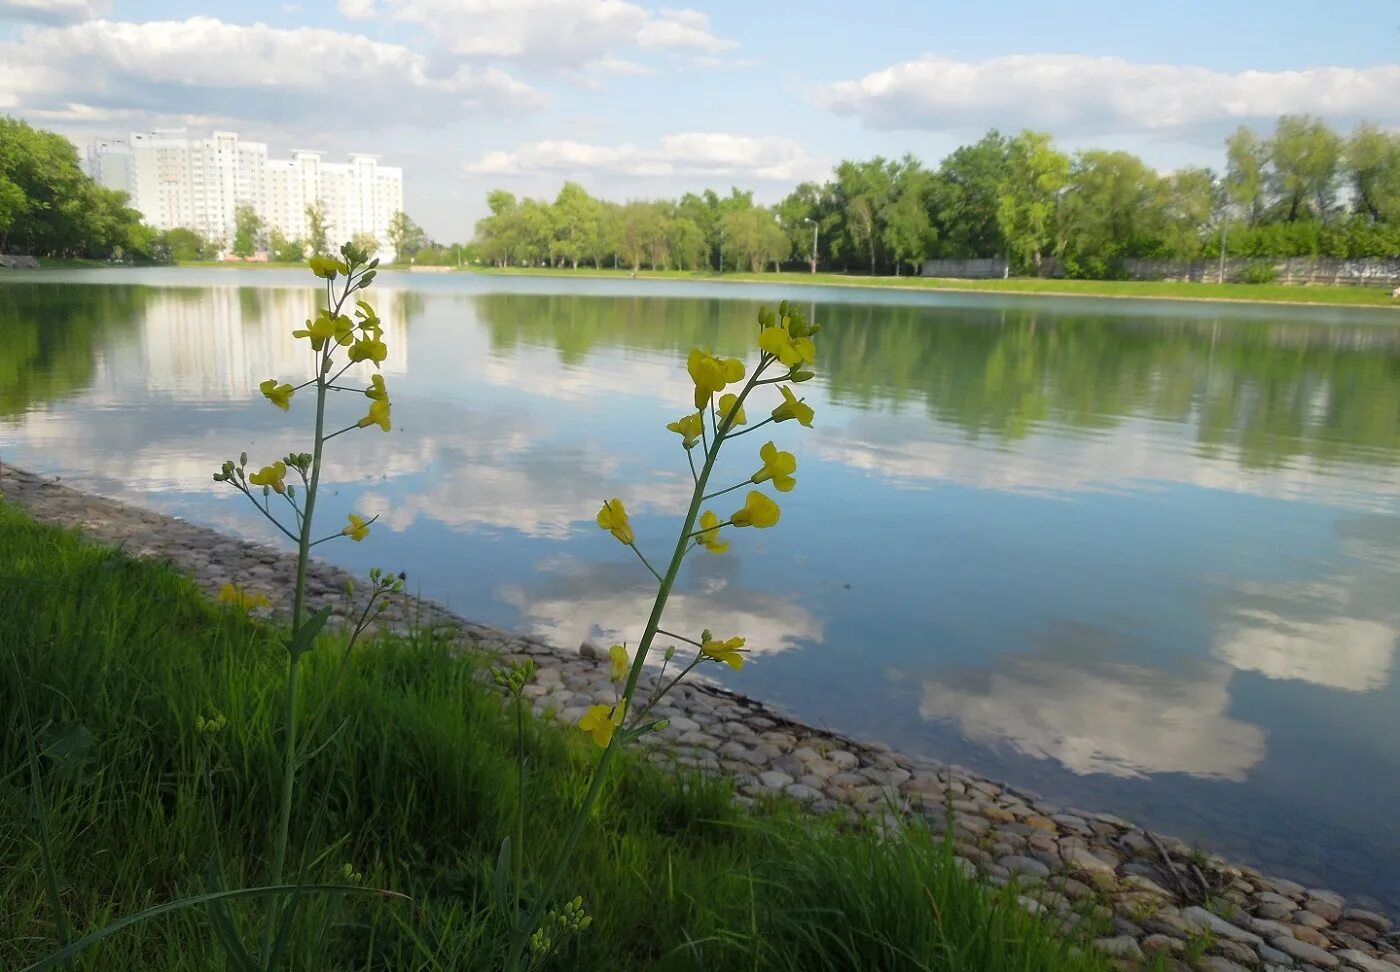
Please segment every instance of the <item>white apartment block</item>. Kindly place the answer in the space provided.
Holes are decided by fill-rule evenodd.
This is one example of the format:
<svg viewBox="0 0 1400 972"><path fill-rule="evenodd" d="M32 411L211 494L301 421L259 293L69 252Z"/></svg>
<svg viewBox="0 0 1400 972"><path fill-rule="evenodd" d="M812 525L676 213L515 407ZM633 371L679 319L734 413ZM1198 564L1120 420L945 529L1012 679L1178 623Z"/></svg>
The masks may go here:
<svg viewBox="0 0 1400 972"><path fill-rule="evenodd" d="M234 132L215 132L211 138L190 138L183 129L132 133L127 140L104 140L93 143L87 153L88 173L103 185L127 192L147 223L159 229L188 228L228 246L235 235L235 209L242 204L252 205L269 232L275 229L288 239L307 239L306 207L320 202L325 214L328 240L333 248L365 232L379 240L381 257L389 260L388 230L392 216L403 208L402 169L380 165L376 156L353 153L347 163L324 162L320 152L299 150L289 159L269 159L266 143L244 141Z"/></svg>

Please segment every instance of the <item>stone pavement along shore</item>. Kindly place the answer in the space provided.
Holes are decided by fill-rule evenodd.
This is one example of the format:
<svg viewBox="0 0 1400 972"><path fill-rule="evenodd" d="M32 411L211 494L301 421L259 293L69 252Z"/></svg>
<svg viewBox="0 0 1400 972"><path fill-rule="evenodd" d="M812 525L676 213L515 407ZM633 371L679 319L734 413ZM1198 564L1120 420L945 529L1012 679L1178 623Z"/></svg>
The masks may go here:
<svg viewBox="0 0 1400 972"><path fill-rule="evenodd" d="M1400 972L1400 938L1386 912L1400 910L1400 902L1352 898L1271 877L1106 814L1061 808L1042 801L1036 794L968 771L793 721L755 700L700 682L681 684L655 711L671 723L665 732L644 737L654 759L731 777L741 802L782 794L818 812L864 819L893 835L914 819L942 832L951 827L960 866L999 886L1015 881L1024 907L1046 915L1066 930L1094 936L1096 946L1128 968L1160 955L1172 971ZM275 614L289 611L296 556L164 515L75 490L11 466L0 465L0 496L43 522L76 527L88 536L134 555L169 561L212 596L229 580L272 599ZM470 648L513 660L532 658L540 669L527 691L536 710L573 722L592 704L614 702L606 653L585 645L577 653L465 620L428 601L408 595L393 597L380 622L396 630L434 626ZM358 578L318 561L308 573L311 608L331 603L342 622L356 606L346 587Z"/></svg>

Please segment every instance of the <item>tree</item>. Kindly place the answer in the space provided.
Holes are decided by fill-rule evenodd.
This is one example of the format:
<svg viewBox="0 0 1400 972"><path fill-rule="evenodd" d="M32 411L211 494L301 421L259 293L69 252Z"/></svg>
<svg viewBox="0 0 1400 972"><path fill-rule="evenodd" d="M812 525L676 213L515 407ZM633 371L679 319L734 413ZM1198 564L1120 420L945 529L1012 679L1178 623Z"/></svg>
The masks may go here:
<svg viewBox="0 0 1400 972"><path fill-rule="evenodd" d="M270 259L276 262L291 263L298 263L305 259L306 244L299 240L288 240L279 230L274 228L268 233L268 247Z"/></svg>
<svg viewBox="0 0 1400 972"><path fill-rule="evenodd" d="M1226 215L1225 195L1211 170L1204 168L1187 168L1173 173L1159 182L1159 204L1162 217L1159 248L1162 256L1170 259L1195 260L1203 254L1205 234L1219 228Z"/></svg>
<svg viewBox="0 0 1400 972"><path fill-rule="evenodd" d="M426 245L426 234L404 211L398 211L391 218L387 231L387 237L390 248L395 255L395 259L400 261L413 258Z"/></svg>
<svg viewBox="0 0 1400 972"><path fill-rule="evenodd" d="M550 245L551 258L565 260L576 270L581 262L597 251L597 237L601 234L602 207L580 184L565 181L552 207L553 240Z"/></svg>
<svg viewBox="0 0 1400 972"><path fill-rule="evenodd" d="M974 145L959 147L943 161L931 187L931 206L937 231L941 256L955 258L972 258L997 256L1006 254L1006 242L998 219L1000 188L1007 175L1009 141L993 129Z"/></svg>
<svg viewBox="0 0 1400 972"><path fill-rule="evenodd" d="M1343 148L1341 139L1320 120L1309 115L1286 115L1279 118L1270 147L1270 180L1280 211L1289 223L1311 215L1326 222L1334 209L1335 195Z"/></svg>
<svg viewBox="0 0 1400 972"><path fill-rule="evenodd" d="M323 256L328 254L329 250L324 206L320 200L307 206L305 210L307 225L307 239L306 244L313 256Z"/></svg>
<svg viewBox="0 0 1400 972"><path fill-rule="evenodd" d="M251 205L240 204L235 207L235 234L231 250L234 255L244 259L250 258L261 245L264 222Z"/></svg>
<svg viewBox="0 0 1400 972"><path fill-rule="evenodd" d="M212 255L207 241L196 231L186 228L175 228L163 233L161 241L168 251L168 258L178 262L185 262L209 259Z"/></svg>
<svg viewBox="0 0 1400 972"><path fill-rule="evenodd" d="M378 251L380 245L378 239L372 234L367 232L363 232L354 236L352 241L355 246L365 252L369 257L373 257Z"/></svg>
<svg viewBox="0 0 1400 972"><path fill-rule="evenodd" d="M668 249L680 270L695 270L706 264L708 248L704 234L698 225L689 217L673 215L668 222Z"/></svg>
<svg viewBox="0 0 1400 972"><path fill-rule="evenodd" d="M909 261L913 272L917 274L921 263L936 232L932 226L924 199L924 173L906 175L897 197L886 207L884 237L885 246L894 257L895 276L899 275L900 263Z"/></svg>
<svg viewBox="0 0 1400 972"><path fill-rule="evenodd" d="M1055 150L1050 135L1027 130L1012 138L1008 146L1006 172L999 189L998 224L1007 242L1009 253L1019 268L1039 271L1044 257L1054 240L1054 222L1060 194L1068 181L1070 165L1068 157Z"/></svg>
<svg viewBox="0 0 1400 972"><path fill-rule="evenodd" d="M1066 262L1066 268L1072 275L1100 277L1117 275L1122 258L1143 255L1160 239L1163 220L1160 202L1160 178L1140 160L1127 152L1093 150L1079 153L1074 159L1067 186L1058 206L1059 245Z"/></svg>
<svg viewBox="0 0 1400 972"><path fill-rule="evenodd" d="M1354 209L1372 222L1400 220L1400 136L1383 132L1371 124L1363 123L1356 128L1347 144L1345 152L1345 166L1352 193Z"/></svg>
<svg viewBox="0 0 1400 972"><path fill-rule="evenodd" d="M1257 226L1263 215L1265 207L1265 171L1268 163L1269 145L1250 129L1240 127L1227 140L1227 168L1225 184L1229 199L1244 212L1248 226Z"/></svg>
<svg viewBox="0 0 1400 972"><path fill-rule="evenodd" d="M75 147L64 136L30 127L26 122L0 116L0 246L39 256L79 256L97 258L150 258L156 244L156 233L140 223L140 214L131 208L125 194L95 184L81 169Z"/></svg>

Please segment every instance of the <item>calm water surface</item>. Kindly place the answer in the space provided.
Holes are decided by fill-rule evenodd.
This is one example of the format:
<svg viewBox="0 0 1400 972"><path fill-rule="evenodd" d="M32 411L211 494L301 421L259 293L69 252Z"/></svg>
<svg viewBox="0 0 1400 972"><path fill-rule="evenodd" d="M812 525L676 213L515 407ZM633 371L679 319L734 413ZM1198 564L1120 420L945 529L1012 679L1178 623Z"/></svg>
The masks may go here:
<svg viewBox="0 0 1400 972"><path fill-rule="evenodd" d="M1297 878L1370 895L1400 910L1400 694L1395 673L1400 607L1400 315L1365 311L868 292L648 282L382 275L376 290L393 352L384 366L395 395L395 431L337 439L330 451L328 519L355 508L382 516L372 542L319 548L343 566L406 568L418 589L473 618L539 634L562 646L637 638L652 596L647 575L591 522L602 497L625 497L644 549L664 549L688 493L689 473L666 423L687 407L683 355L694 344L744 356L758 304L796 295L824 323L819 379L804 387L819 416L811 433L783 425L772 436L799 455L799 481L777 530L736 534L731 554L688 562L667 626L744 633L756 654L728 683L810 720L1014 780L1060 802L1117 812ZM258 464L305 444L255 392L261 378L304 375L304 348L289 335L314 306L303 275L281 271L118 270L0 275L0 447L5 459L72 483L262 540L277 540L248 509L208 480L221 460L246 448ZM735 480L751 471L752 457L731 458Z"/></svg>

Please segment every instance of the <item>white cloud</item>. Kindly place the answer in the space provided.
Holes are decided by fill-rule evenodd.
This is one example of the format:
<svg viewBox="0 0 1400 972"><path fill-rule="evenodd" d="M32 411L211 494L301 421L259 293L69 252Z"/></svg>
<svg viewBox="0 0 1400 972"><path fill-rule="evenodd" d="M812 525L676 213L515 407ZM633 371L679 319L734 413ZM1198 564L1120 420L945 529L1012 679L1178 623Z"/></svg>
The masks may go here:
<svg viewBox="0 0 1400 972"><path fill-rule="evenodd" d="M708 15L690 10L663 9L659 17L651 18L638 33L636 39L639 46L650 49L668 49L685 48L713 55L737 46L736 42L716 37L711 31Z"/></svg>
<svg viewBox="0 0 1400 972"><path fill-rule="evenodd" d="M689 10L651 10L624 0L384 0L382 12L393 19L426 27L448 52L464 57L520 60L555 69L579 69L606 58L620 48L633 48L711 55L737 46L733 41L717 37L710 29L707 15ZM342 0L342 13L348 5L358 14L374 5L366 0Z"/></svg>
<svg viewBox="0 0 1400 972"><path fill-rule="evenodd" d="M14 21L49 24L61 24L91 19L100 15L109 5L107 0L0 0L0 21Z"/></svg>
<svg viewBox="0 0 1400 972"><path fill-rule="evenodd" d="M183 118L196 105L204 118L299 123L314 118L330 123L326 106L354 92L357 125L399 124L414 118L440 118L444 112L514 110L536 102L531 87L498 69L464 66L438 71L426 57L404 46L378 42L359 35L306 27L283 29L262 24L236 25L205 16L185 20L135 23L96 21L64 27L26 29L18 40L0 44L0 106L33 112L54 111L105 113L139 110L157 118Z"/></svg>
<svg viewBox="0 0 1400 972"><path fill-rule="evenodd" d="M337 7L338 11L344 16L351 19L365 19L375 15L375 0L339 0Z"/></svg>
<svg viewBox="0 0 1400 972"><path fill-rule="evenodd" d="M1354 692L1377 691L1388 684L1397 638L1396 629L1377 621L1342 617L1321 621L1305 621L1268 611L1241 611L1237 612L1213 650L1218 657L1237 669L1255 671L1271 679L1299 680L1325 687Z"/></svg>
<svg viewBox="0 0 1400 972"><path fill-rule="evenodd" d="M556 569L529 587L507 586L498 593L502 600L517 607L528 620L528 632L561 647L574 647L586 639L605 644L625 641L636 644L655 597L655 585L638 565L630 563L589 564L566 559L554 565ZM752 655L772 654L824 641L823 624L799 604L787 598L761 594L720 574L672 593L667 603L664 627L684 634L712 627L718 636L743 636ZM668 639L658 638L658 646L670 643Z"/></svg>
<svg viewBox="0 0 1400 972"><path fill-rule="evenodd" d="M511 151L492 151L464 167L470 173L497 175L574 175L594 173L640 177L727 177L789 182L822 177L830 166L808 154L797 142L787 138L692 132L664 136L656 147L643 147L631 143L609 146L565 140L549 140L524 144Z"/></svg>
<svg viewBox="0 0 1400 972"><path fill-rule="evenodd" d="M969 739L985 745L1005 744L1033 758L1055 760L1074 773L1133 778L1156 773L1177 773L1239 781L1266 755L1266 735L1259 727L1228 717L1230 669L1220 664L1185 673L1173 673L1111 661L1056 657L1050 652L1013 657L994 672L974 672L924 683L920 712L924 718L954 720Z"/></svg>
<svg viewBox="0 0 1400 972"><path fill-rule="evenodd" d="M888 67L860 78L826 85L817 98L837 114L859 117L870 127L887 130L1036 127L1062 135L1210 131L1269 120L1285 113L1314 112L1332 119L1367 117L1382 120L1400 118L1400 63L1361 68L1323 67L1296 70L1223 72L1188 66L1134 63L1119 58L1024 53L972 62L929 55Z"/></svg>

